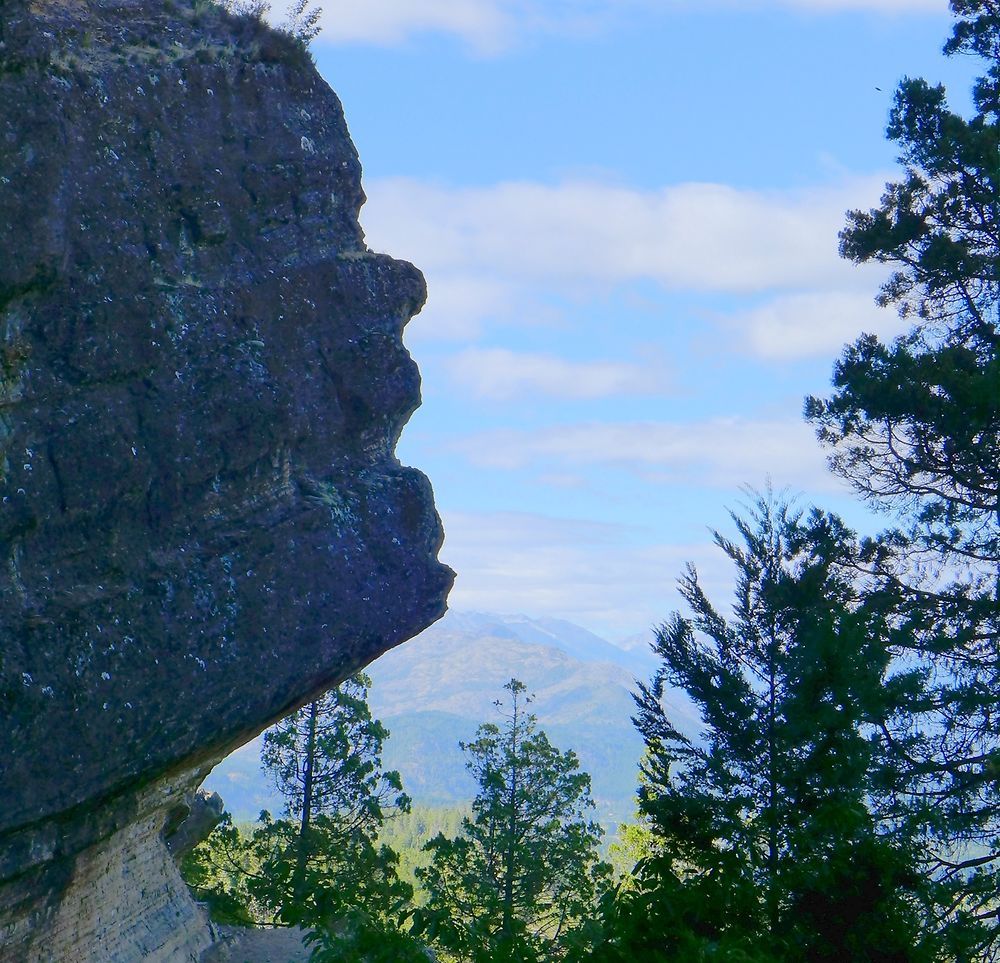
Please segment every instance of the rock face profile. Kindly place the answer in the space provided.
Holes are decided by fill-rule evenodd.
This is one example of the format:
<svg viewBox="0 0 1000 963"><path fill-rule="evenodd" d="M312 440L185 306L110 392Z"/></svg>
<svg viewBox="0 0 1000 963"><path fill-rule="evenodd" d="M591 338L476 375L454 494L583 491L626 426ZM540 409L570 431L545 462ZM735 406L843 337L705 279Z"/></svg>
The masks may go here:
<svg viewBox="0 0 1000 963"><path fill-rule="evenodd" d="M203 776L225 753L442 615L453 573L435 559L442 532L426 478L398 463L393 447L419 399L418 373L400 339L403 326L424 302L424 280L413 266L367 250L359 225L360 167L337 99L293 38L199 0L0 0L0 734L0 961L196 961L210 940L209 930L176 874L162 836L177 829Z"/></svg>

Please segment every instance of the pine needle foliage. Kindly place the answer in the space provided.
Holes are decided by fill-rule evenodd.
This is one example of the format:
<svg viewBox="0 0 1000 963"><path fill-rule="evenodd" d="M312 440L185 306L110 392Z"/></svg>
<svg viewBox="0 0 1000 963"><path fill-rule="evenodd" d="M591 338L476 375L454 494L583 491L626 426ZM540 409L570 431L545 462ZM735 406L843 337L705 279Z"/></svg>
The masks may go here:
<svg viewBox="0 0 1000 963"><path fill-rule="evenodd" d="M512 678L507 684L508 701L495 703L503 716L503 725L482 724L474 741L462 744L468 767L480 786L469 817L464 818L460 835L449 838L440 833L426 845L432 861L416 873L427 894L427 906L417 914L417 933L424 934L447 959L457 961L528 963L561 959L572 936L593 913L598 888L610 871L597 857L602 830L593 820L589 775L580 772L576 753L555 748L527 709L531 700L522 682Z"/></svg>
<svg viewBox="0 0 1000 963"><path fill-rule="evenodd" d="M878 723L894 712L900 693L892 676L882 611L865 605L849 576L856 540L836 517L815 511L805 517L769 495L755 500L746 517L732 515L739 538L715 537L735 569L735 596L730 617L709 600L693 567L679 581L690 613L676 614L658 630L654 647L662 662L651 683L638 686L635 723L646 743L638 807L653 838L652 851L605 907L607 930L597 960L737 960L763 963L931 963L939 946L923 933L927 885L911 868L916 857L909 841L883 819L892 806L883 791L886 764ZM681 690L700 712L702 727L697 736L680 732L664 705L669 690Z"/></svg>
<svg viewBox="0 0 1000 963"><path fill-rule="evenodd" d="M900 794L908 796L910 820L926 834L930 871L953 888L952 899L940 908L942 925L975 924L980 930L980 953L991 955L1000 944L1000 751L995 705L1000 687L1000 117L1000 5L994 0L951 0L956 22L944 52L978 59L983 69L974 86L972 115L961 116L949 107L945 89L918 78L903 80L896 92L887 134L898 147L904 176L888 185L877 209L851 212L841 238L841 254L858 263L878 262L894 269L879 298L914 322L909 332L888 344L867 334L845 350L834 371L834 392L828 399L808 398L805 412L830 450L832 467L874 505L898 516L898 526L864 545L862 556L873 590L894 604L894 653L909 668L920 694L911 701L911 712L886 729L901 768Z"/></svg>

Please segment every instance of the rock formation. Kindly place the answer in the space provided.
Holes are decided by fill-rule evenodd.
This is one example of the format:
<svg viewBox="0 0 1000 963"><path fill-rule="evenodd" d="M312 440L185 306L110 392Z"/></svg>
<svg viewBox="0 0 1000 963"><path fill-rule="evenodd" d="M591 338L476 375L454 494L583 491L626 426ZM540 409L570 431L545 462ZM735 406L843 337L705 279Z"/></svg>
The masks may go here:
<svg viewBox="0 0 1000 963"><path fill-rule="evenodd" d="M400 339L403 326L424 302L424 281L413 266L367 250L359 225L360 169L338 101L295 40L201 0L0 0L0 732L0 962L196 960L209 935L173 869L160 834L186 811L195 788L213 763L267 725L441 616L452 575L435 560L441 534L428 482L393 455L400 429L419 402L418 374Z"/></svg>
<svg viewBox="0 0 1000 963"><path fill-rule="evenodd" d="M179 862L199 844L207 839L215 828L223 821L225 810L224 799L216 792L210 792L204 789L199 789L186 809L174 811L175 820L172 824L168 823L161 828L161 834L174 859Z"/></svg>

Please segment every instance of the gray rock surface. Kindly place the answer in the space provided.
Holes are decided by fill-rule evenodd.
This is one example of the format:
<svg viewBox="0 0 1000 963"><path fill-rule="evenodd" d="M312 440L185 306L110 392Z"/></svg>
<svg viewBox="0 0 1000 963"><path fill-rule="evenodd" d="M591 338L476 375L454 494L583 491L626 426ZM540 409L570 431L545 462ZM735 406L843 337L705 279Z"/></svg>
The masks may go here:
<svg viewBox="0 0 1000 963"><path fill-rule="evenodd" d="M424 280L413 266L367 251L359 225L360 167L338 100L293 40L199 0L0 0L0 724L0 959L187 959L122 948L74 946L69 926L57 953L44 943L56 917L67 921L84 879L94 888L94 854L111 847L126 867L129 846L167 851L151 828L173 822L210 766L267 725L440 617L453 574L435 559L442 535L426 478L398 464L393 446L419 399L418 371L401 343L402 327L424 302ZM130 927L104 914L105 937Z"/></svg>
<svg viewBox="0 0 1000 963"><path fill-rule="evenodd" d="M307 963L311 950L303 942L305 932L296 928L267 928L254 930L235 927L218 927L217 932L218 940L205 954L200 963Z"/></svg>
<svg viewBox="0 0 1000 963"><path fill-rule="evenodd" d="M215 827L222 821L225 809L225 803L219 793L199 789L194 796L189 807L177 810L174 823L167 823L162 830L163 839L174 859L180 862L182 858L210 835Z"/></svg>

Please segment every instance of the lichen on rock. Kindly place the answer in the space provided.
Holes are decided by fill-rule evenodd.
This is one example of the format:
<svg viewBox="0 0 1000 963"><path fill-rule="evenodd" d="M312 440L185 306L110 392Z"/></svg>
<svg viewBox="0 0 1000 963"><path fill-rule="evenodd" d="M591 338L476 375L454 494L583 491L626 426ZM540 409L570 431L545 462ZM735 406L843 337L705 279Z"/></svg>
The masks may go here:
<svg viewBox="0 0 1000 963"><path fill-rule="evenodd" d="M337 99L295 41L210 4L144 0L0 0L0 714L5 738L0 767L0 962L45 957L46 921L65 916L83 865L137 825L159 825L219 758L275 720L440 617L452 574L435 559L442 534L425 477L397 463L394 444L419 400L419 374L401 342L402 328L425 300L423 279L413 266L367 250L359 225L360 167ZM78 947L76 960L181 959L111 953L108 947Z"/></svg>

